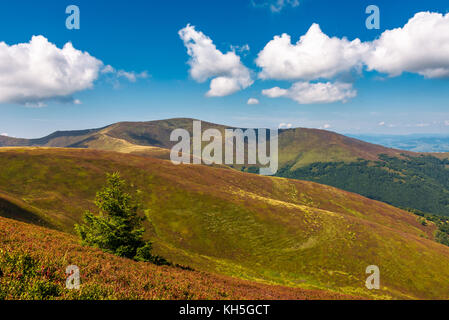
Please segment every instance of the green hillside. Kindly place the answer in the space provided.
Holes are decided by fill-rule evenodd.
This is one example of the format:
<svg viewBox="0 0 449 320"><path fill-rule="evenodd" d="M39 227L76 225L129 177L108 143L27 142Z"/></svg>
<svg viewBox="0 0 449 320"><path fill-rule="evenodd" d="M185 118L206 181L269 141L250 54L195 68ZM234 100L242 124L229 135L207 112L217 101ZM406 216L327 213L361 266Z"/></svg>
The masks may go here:
<svg viewBox="0 0 449 320"><path fill-rule="evenodd" d="M321 290L308 290L263 284L202 272L172 267L158 266L148 263L138 262L108 254L96 249L80 246L74 236L0 217L0 300L8 299L17 300L109 300L124 299L139 300L168 299L172 300L215 299L286 299L292 300L317 299L349 299L360 298ZM66 278L65 271L68 265L77 265L80 269L81 290L67 290L65 284Z"/></svg>
<svg viewBox="0 0 449 320"><path fill-rule="evenodd" d="M412 208L438 215L449 215L449 188L447 154L434 154L416 153L388 148L368 143L324 130L296 128L279 130L279 167L278 176L319 182L360 194L367 197L389 203L396 206ZM122 122L98 129L58 132L40 139L29 140L0 137L0 146L32 146L86 148L144 155L162 159L169 159L170 148L176 143L169 141L170 133L177 128L184 128L192 134L192 119L174 119L144 122ZM206 122L202 122L202 129L215 128L224 133L226 126ZM251 165L234 165L235 169L247 172L258 172L258 168Z"/></svg>
<svg viewBox="0 0 449 320"><path fill-rule="evenodd" d="M132 185L130 192L136 192L143 204L143 213L146 217L147 237L154 241L156 252L173 262L200 270L268 284L275 284L306 289L318 289L373 298L448 298L449 272L446 266L449 261L449 248L433 241L436 225L429 221L424 226L414 214L344 191L310 182L268 177L244 173L235 170L189 165L176 166L167 161L121 153L71 149L9 148L0 149L0 191L18 204L24 204L24 210L35 213L58 229L69 233L73 232L73 224L79 221L85 209L92 209L95 192L103 185L106 172L119 171ZM365 267L374 264L381 268L381 290L371 291L365 288ZM26 220L21 212L17 211L17 219Z"/></svg>

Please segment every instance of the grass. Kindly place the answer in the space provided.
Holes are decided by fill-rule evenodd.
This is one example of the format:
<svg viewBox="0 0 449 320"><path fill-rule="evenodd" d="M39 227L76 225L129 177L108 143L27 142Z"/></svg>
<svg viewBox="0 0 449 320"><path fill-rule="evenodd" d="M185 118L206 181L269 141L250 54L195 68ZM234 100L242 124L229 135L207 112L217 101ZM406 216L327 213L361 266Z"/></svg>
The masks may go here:
<svg viewBox="0 0 449 320"><path fill-rule="evenodd" d="M99 250L80 246L75 237L60 232L54 231L4 218L0 218L0 299L45 300L56 300L149 299L202 299L350 299L355 297L315 290L306 290L261 284L195 271L183 270L179 268L157 266L147 263L137 262L105 253ZM80 269L81 283L80 290L68 290L65 285L66 279L65 270L68 265L77 265Z"/></svg>
<svg viewBox="0 0 449 320"><path fill-rule="evenodd" d="M122 176L132 184L132 191L137 193L142 200L148 232L146 236L154 242L156 253L175 263L206 272L225 275L260 283L279 285L375 298L449 298L449 271L446 267L449 260L449 248L432 241L436 226L430 223L426 225L421 224L414 214L344 191L310 182L258 176L233 170L191 165L176 166L166 161L134 155L90 150L64 149L24 149L0 149L0 191L18 203L25 203L28 209L45 214L60 231L73 232L73 224L79 221L83 210L94 209L93 202L96 191L104 184L106 172L120 171ZM381 290L371 292L365 288L365 268L373 263L381 269Z"/></svg>

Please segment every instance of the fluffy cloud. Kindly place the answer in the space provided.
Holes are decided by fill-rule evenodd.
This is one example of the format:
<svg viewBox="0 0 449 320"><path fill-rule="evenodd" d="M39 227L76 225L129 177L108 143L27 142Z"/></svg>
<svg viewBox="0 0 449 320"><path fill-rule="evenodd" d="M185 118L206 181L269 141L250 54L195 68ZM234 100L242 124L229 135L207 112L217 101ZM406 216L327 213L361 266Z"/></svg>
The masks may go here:
<svg viewBox="0 0 449 320"><path fill-rule="evenodd" d="M91 88L98 75L103 63L86 52L79 51L73 47L71 43L66 43L61 50L42 36L33 36L30 42L9 46L4 42L0 42L0 103L13 103L37 105L48 99L71 99L70 96L76 92Z"/></svg>
<svg viewBox="0 0 449 320"><path fill-rule="evenodd" d="M330 78L340 73L362 65L362 57L370 47L357 39L350 41L345 38L340 39L335 37L331 38L322 32L318 24L313 24L309 29L306 34L302 36L296 44L291 44L291 37L286 34L279 36L275 36L258 55L256 63L262 70L259 75L260 78L265 79L291 80L302 79L310 80L321 78Z"/></svg>
<svg viewBox="0 0 449 320"><path fill-rule="evenodd" d="M302 80L335 79L339 74L349 72L353 70L361 70L365 67L370 71L376 71L393 76L398 76L405 72L415 73L428 78L449 78L449 13L445 14L426 12L420 12L410 19L403 27L384 31L379 38L371 42L362 42L358 39L350 41L345 38L330 37L323 33L318 24L313 24L297 43L292 44L290 35L285 34L273 38L258 55L255 63L262 69L258 77L262 79L289 80L295 81ZM264 90L264 94L270 97L289 97L300 103L318 103L344 101L356 95L350 84L315 83L297 82L289 89L283 89L276 87L268 90ZM321 98L318 93L322 94Z"/></svg>
<svg viewBox="0 0 449 320"><path fill-rule="evenodd" d="M187 49L187 52L190 57L188 63L190 66L190 74L193 79L199 82L204 82L211 78L210 89L206 95L212 97L229 95L233 93L251 86L253 82L251 78L250 72L242 63L239 56L233 51L230 51L225 54L218 50L210 38L205 35L200 31L196 31L194 26L188 25L179 31L179 35Z"/></svg>
<svg viewBox="0 0 449 320"><path fill-rule="evenodd" d="M449 13L443 15L439 13L421 12L416 14L403 27L383 32L379 38L371 42L362 42L358 39L350 41L345 38L330 37L323 33L318 24L313 24L305 35L301 36L298 43L292 44L290 35L275 36L258 55L255 63L262 69L258 77L264 79L287 80L302 80L335 79L337 75L354 70L361 70L365 65L368 70L373 70L393 76L398 76L405 72L417 73L427 78L449 77ZM289 97L301 104L314 103L328 103L338 101L344 101L355 96L356 92L350 84L336 83L317 83L297 82L289 89L282 89L278 87L262 91L268 97Z"/></svg>
<svg viewBox="0 0 449 320"><path fill-rule="evenodd" d="M262 90L262 94L271 98L276 98L285 96L290 92L286 89L282 89L278 87L274 87L274 88Z"/></svg>
<svg viewBox="0 0 449 320"><path fill-rule="evenodd" d="M9 136L8 133L1 133L0 136L3 136L8 137Z"/></svg>
<svg viewBox="0 0 449 320"><path fill-rule="evenodd" d="M398 76L404 72L410 72L419 74L427 78L432 78L449 77L449 13L443 15L439 13L421 12L416 14L403 27L390 30L383 32L380 38L370 43L370 49L364 60L369 70L374 70L394 76Z"/></svg>
<svg viewBox="0 0 449 320"><path fill-rule="evenodd" d="M259 100L255 98L249 98L247 102L248 105L254 105L259 104Z"/></svg>
<svg viewBox="0 0 449 320"><path fill-rule="evenodd" d="M300 104L307 104L330 103L341 101L342 102L346 102L347 100L356 96L356 90L353 89L352 84L348 83L332 83L328 82L324 83L296 82L288 89L284 89L277 87L269 89L263 90L262 94L271 98L286 97L294 100Z"/></svg>
<svg viewBox="0 0 449 320"><path fill-rule="evenodd" d="M16 103L31 107L45 107L48 100L59 100L81 105L81 101L71 96L76 93L93 87L100 74L113 74L113 78L123 77L134 83L137 79L148 77L146 72L138 73L121 70L116 70L110 65L104 66L103 62L86 52L75 49L71 43L65 44L62 49L51 43L43 36L33 36L30 42L13 45L9 45L4 42L0 42L0 103Z"/></svg>
<svg viewBox="0 0 449 320"><path fill-rule="evenodd" d="M449 120L445 120L444 123L445 126L449 126Z"/></svg>

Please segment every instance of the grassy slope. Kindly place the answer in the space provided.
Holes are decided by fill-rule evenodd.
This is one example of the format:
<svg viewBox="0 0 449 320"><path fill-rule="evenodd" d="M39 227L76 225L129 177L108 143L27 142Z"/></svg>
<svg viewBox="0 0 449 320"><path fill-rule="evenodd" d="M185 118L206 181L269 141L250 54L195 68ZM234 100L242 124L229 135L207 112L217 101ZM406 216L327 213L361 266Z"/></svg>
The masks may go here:
<svg viewBox="0 0 449 320"><path fill-rule="evenodd" d="M110 255L99 250L80 246L75 237L67 234L3 218L0 218L0 270L3 274L0 278L0 299L196 299L348 299L352 297L329 292L267 285L196 271L189 271L171 267L161 267L146 263L140 263ZM65 267L74 264L80 268L81 282L81 290L70 291L65 289ZM20 268L25 256L31 258L31 268ZM15 262L5 260L6 256L12 257Z"/></svg>
<svg viewBox="0 0 449 320"><path fill-rule="evenodd" d="M0 191L46 216L61 229L71 232L73 223L77 222L85 209L94 207L92 201L96 192L104 182L106 172L119 170L139 194L152 224L146 223L157 252L176 263L192 266L196 269L264 282L309 288L329 289L348 294L376 297L449 298L449 270L446 266L449 261L449 248L431 241L435 229L434 225L422 226L414 215L384 204L330 187L308 182L258 176L227 169L220 169L203 166L175 166L167 161L126 154L76 149L0 149ZM364 288L365 268L373 263L381 268L382 290L374 292Z"/></svg>

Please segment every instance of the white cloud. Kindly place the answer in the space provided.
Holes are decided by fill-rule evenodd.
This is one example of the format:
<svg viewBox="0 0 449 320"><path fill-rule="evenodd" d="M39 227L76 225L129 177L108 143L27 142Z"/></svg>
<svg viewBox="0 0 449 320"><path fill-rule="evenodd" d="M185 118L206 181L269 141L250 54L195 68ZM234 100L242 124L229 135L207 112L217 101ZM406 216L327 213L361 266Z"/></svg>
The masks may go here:
<svg viewBox="0 0 449 320"><path fill-rule="evenodd" d="M381 126L385 126L385 122L383 121L381 122L379 122L378 125Z"/></svg>
<svg viewBox="0 0 449 320"><path fill-rule="evenodd" d="M253 6L260 7L269 7L269 9L273 12L277 12L283 11L281 10L287 6L294 7L300 6L298 5L300 4L299 0L252 0Z"/></svg>
<svg viewBox="0 0 449 320"><path fill-rule="evenodd" d="M279 129L283 129L288 128L286 129L292 128L292 124L290 123L280 123L278 127Z"/></svg>
<svg viewBox="0 0 449 320"><path fill-rule="evenodd" d="M327 124L325 124L321 127L319 128L322 129L327 129L331 128L331 125L326 123Z"/></svg>
<svg viewBox="0 0 449 320"><path fill-rule="evenodd" d="M71 43L66 43L61 50L42 36L33 36L30 42L10 46L4 42L0 42L0 103L13 103L37 105L42 104L44 100L55 99L71 100L71 94L93 87L93 82L97 79L102 62L85 52L80 51L74 48Z"/></svg>
<svg viewBox="0 0 449 320"><path fill-rule="evenodd" d="M384 31L379 38L371 42L362 42L358 39L350 41L345 38L330 37L323 33L318 24L312 24L306 34L300 37L299 42L291 44L291 38L287 33L273 38L258 55L255 63L262 69L258 76L262 79L293 80L306 80L331 79L342 73L354 70L360 70L365 66L370 71L376 71L393 76L400 76L404 71L419 74L427 78L449 78L449 13L444 14L427 12L418 12L403 27Z"/></svg>
<svg viewBox="0 0 449 320"><path fill-rule="evenodd" d="M289 92L287 89L283 89L278 87L272 87L274 88L262 90L262 94L271 98L276 98L280 97L287 96Z"/></svg>
<svg viewBox="0 0 449 320"><path fill-rule="evenodd" d="M259 75L260 78L265 79L291 80L304 79L310 80L321 78L330 78L342 72L345 72L362 65L362 56L370 47L357 39L350 41L345 38L340 39L335 37L331 38L322 32L318 24L313 24L309 29L306 34L302 36L296 44L291 44L291 38L287 33L280 36L275 36L258 55L256 63L262 70Z"/></svg>
<svg viewBox="0 0 449 320"><path fill-rule="evenodd" d="M246 53L250 51L250 48L248 44L246 44L242 46L236 46L232 45L230 46L232 51L245 54Z"/></svg>
<svg viewBox="0 0 449 320"><path fill-rule="evenodd" d="M248 105L254 105L259 104L259 100L255 98L249 98L247 102Z"/></svg>
<svg viewBox="0 0 449 320"><path fill-rule="evenodd" d="M101 73L105 74L114 73L117 71L110 65L106 65L101 71Z"/></svg>
<svg viewBox="0 0 449 320"><path fill-rule="evenodd" d="M8 133L1 133L0 136L3 136L8 137L9 136Z"/></svg>
<svg viewBox="0 0 449 320"><path fill-rule="evenodd" d="M261 91L263 95L273 98L284 97L290 98L301 104L331 103L340 101L345 102L349 99L355 97L357 93L350 83L329 83L331 82L321 83L295 82L290 89L284 89L277 87Z"/></svg>
<svg viewBox="0 0 449 320"><path fill-rule="evenodd" d="M225 96L246 88L253 84L251 77L250 72L242 63L239 56L233 51L230 51L225 54L218 50L210 38L205 35L200 31L196 31L194 26L188 25L179 31L179 35L187 49L187 52L190 57L188 63L190 66L190 74L193 79L199 82L204 82L211 78L210 89L206 95L211 97L220 96Z"/></svg>
<svg viewBox="0 0 449 320"><path fill-rule="evenodd" d="M147 78L148 76L147 72L145 71L144 71L140 73L130 72L122 70L120 70L117 72L117 76L120 77L124 77L130 81L131 82L136 82L138 78Z"/></svg>
<svg viewBox="0 0 449 320"><path fill-rule="evenodd" d="M445 126L449 126L449 120L445 120L444 123Z"/></svg>
<svg viewBox="0 0 449 320"><path fill-rule="evenodd" d="M427 78L432 78L449 77L449 13L443 15L439 13L423 12L419 12L412 18L403 27L385 31L379 38L370 44L371 49L365 58L365 62L368 66L368 70L374 70L394 76L398 76L404 72L410 72L419 74Z"/></svg>
<svg viewBox="0 0 449 320"><path fill-rule="evenodd" d="M142 71L144 72L137 73L133 71L117 70L111 66L107 64L101 71L102 74L111 74L118 78L125 78L129 81L133 83L134 83L139 79L143 79L148 78L148 72L146 71Z"/></svg>
<svg viewBox="0 0 449 320"><path fill-rule="evenodd" d="M121 70L117 71L110 65L104 66L102 61L85 52L75 49L70 42L65 44L62 49L50 42L43 36L33 36L30 42L10 45L0 41L0 103L16 103L31 107L45 107L48 100L58 100L78 104L82 102L71 96L76 93L93 87L100 74L114 74L118 77L124 77L133 83L139 78L148 77L146 72L138 74Z"/></svg>

